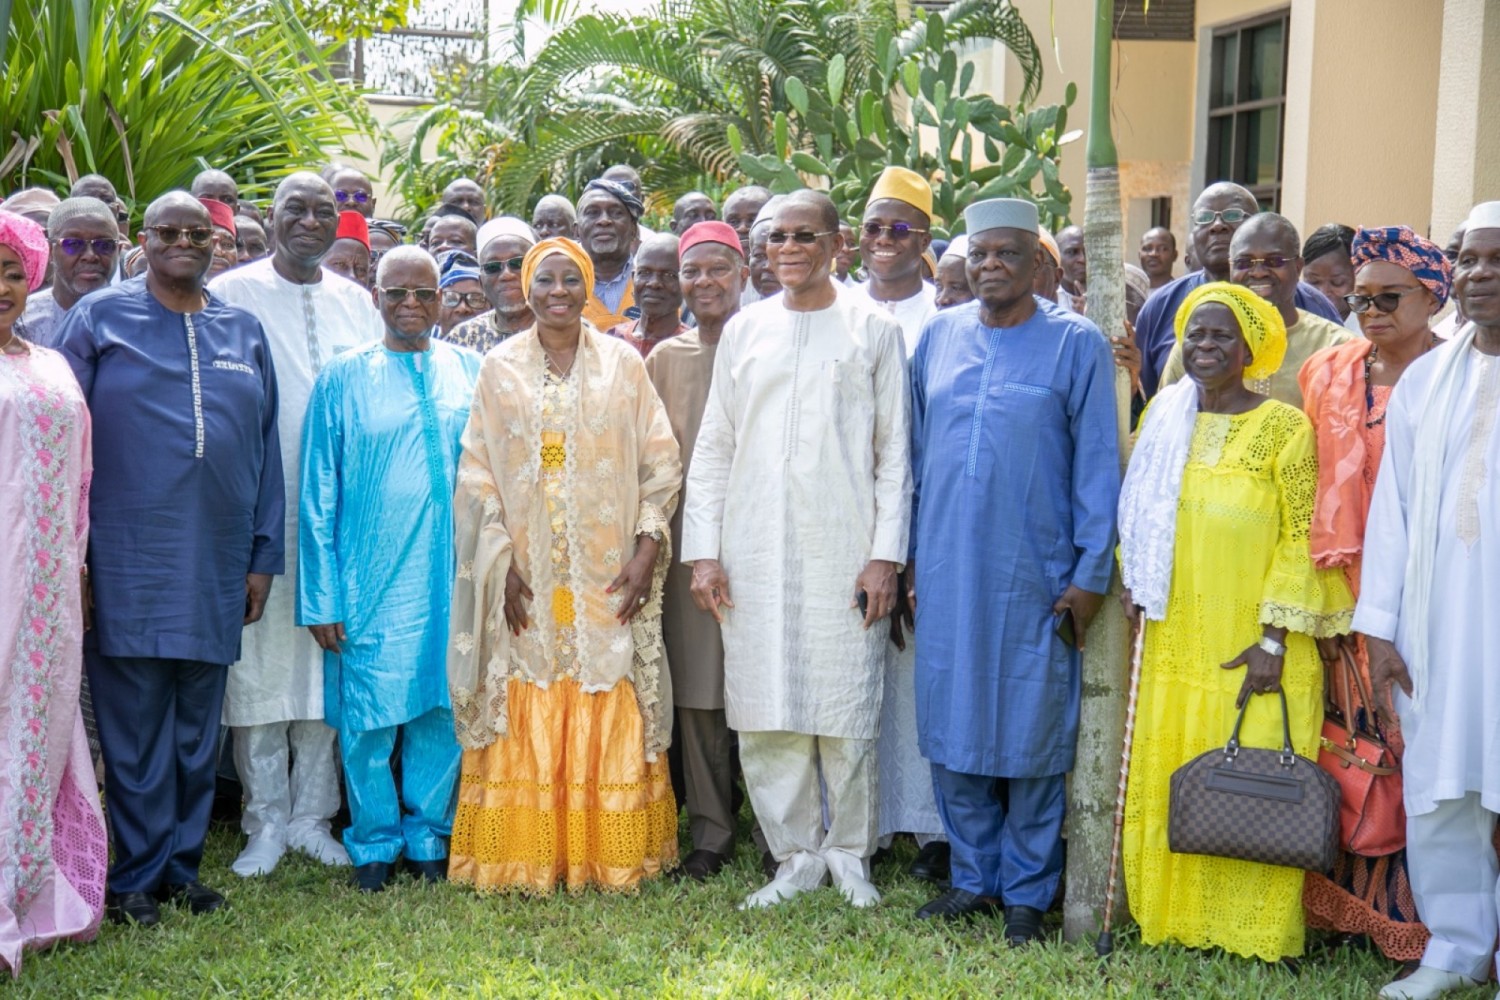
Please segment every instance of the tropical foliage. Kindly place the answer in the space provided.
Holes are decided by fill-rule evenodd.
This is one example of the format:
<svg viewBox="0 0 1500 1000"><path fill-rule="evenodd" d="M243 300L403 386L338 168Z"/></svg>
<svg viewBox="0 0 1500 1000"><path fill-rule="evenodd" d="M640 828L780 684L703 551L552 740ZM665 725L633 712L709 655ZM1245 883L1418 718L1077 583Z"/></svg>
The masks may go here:
<svg viewBox="0 0 1500 1000"><path fill-rule="evenodd" d="M222 0L25 0L0 19L0 51L4 52L5 86L0 91L0 192L34 183L64 190L76 176L94 171L111 178L128 204L142 205L162 192L185 185L208 164L230 171L251 195L264 194L280 176L344 150L349 133L373 127L355 91L334 81L323 47L298 18L293 0L249 0L232 4ZM9 4L0 0L0 16Z"/></svg>
<svg viewBox="0 0 1500 1000"><path fill-rule="evenodd" d="M629 16L601 12L577 17L566 0L522 0L517 22L542 21L552 32L530 57L520 42L479 75L452 81L438 103L417 115L410 140L386 152L402 196L412 208L423 208L448 180L473 176L490 191L495 208L519 212L548 190L573 192L610 162L635 162L663 208L685 190L742 182L748 157L787 161L794 151L821 160L830 181L864 179L891 162L908 163L954 185L955 203L995 179L986 176L971 188L961 128L948 128L942 149L890 138L890 131L909 132L904 106L927 80L926 109L945 75L943 108L952 94L970 102L971 121L993 127L994 140L969 150L1002 165L1013 143L1025 147L1001 172L1041 174L1045 161L1055 170L1056 144L1066 117L1060 110L1007 109L980 95L959 94L958 63L979 44L997 40L1014 54L1022 70L1022 105L1033 101L1040 87L1043 60L1030 31L1008 0L960 0L941 12L904 18L895 0L664 0L650 12ZM1067 189L1043 187L1038 196L1066 209ZM836 125L840 114L862 130L857 137ZM842 66L842 85L830 88L833 65ZM868 114L873 109L884 122L885 139ZM913 72L914 87L902 89Z"/></svg>

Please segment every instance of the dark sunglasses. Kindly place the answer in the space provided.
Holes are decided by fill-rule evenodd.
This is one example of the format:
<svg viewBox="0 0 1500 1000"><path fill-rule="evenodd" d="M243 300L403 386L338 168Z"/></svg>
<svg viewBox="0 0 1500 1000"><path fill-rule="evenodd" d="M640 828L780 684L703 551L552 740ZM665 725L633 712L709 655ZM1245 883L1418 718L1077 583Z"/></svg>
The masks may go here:
<svg viewBox="0 0 1500 1000"><path fill-rule="evenodd" d="M522 269L524 261L524 256L516 256L503 260L486 262L482 266L483 273L492 275L497 274L505 269L518 274Z"/></svg>
<svg viewBox="0 0 1500 1000"><path fill-rule="evenodd" d="M1194 212L1192 219L1193 224L1200 227L1212 225L1215 221L1219 220L1231 225L1235 225L1245 220L1251 213L1239 208L1230 208L1219 211L1205 209Z"/></svg>
<svg viewBox="0 0 1500 1000"><path fill-rule="evenodd" d="M1248 271L1260 264L1271 269L1280 269L1296 258L1277 254L1260 257L1242 256L1234 258L1232 262L1233 269L1237 271Z"/></svg>
<svg viewBox="0 0 1500 1000"><path fill-rule="evenodd" d="M810 245L816 242L819 238L837 234L837 230L818 232L804 230L791 233L779 230L772 230L767 235L767 244L782 245L790 241L805 245Z"/></svg>
<svg viewBox="0 0 1500 1000"><path fill-rule="evenodd" d="M207 248L212 241L215 234L211 228L194 228L188 229L172 226L147 226L146 229L154 233L161 242L169 245L177 244L185 235L191 245L198 248Z"/></svg>
<svg viewBox="0 0 1500 1000"><path fill-rule="evenodd" d="M904 240L913 233L925 233L929 230L915 228L908 223L897 222L887 226L872 222L862 224L863 235L873 238L878 238L885 234L889 234L890 238L897 241Z"/></svg>
<svg viewBox="0 0 1500 1000"><path fill-rule="evenodd" d="M362 205L370 202L370 195L362 190L351 192L340 190L335 192L335 198L337 202L344 203L352 200L357 203Z"/></svg>
<svg viewBox="0 0 1500 1000"><path fill-rule="evenodd" d="M443 304L449 308L458 308L461 304L473 309L483 309L489 305L482 292L457 292L449 290L443 292Z"/></svg>
<svg viewBox="0 0 1500 1000"><path fill-rule="evenodd" d="M1409 287L1397 292L1384 292L1373 295L1350 294L1343 297L1352 312L1362 314L1368 311L1372 306L1381 313L1390 314L1398 308L1403 297L1419 290L1415 287Z"/></svg>
<svg viewBox="0 0 1500 1000"><path fill-rule="evenodd" d="M88 240L80 238L63 238L55 241L66 256L77 256L85 252L85 248L91 248L94 254L101 257L112 256L118 252L119 246L117 241L109 239L96 239Z"/></svg>
<svg viewBox="0 0 1500 1000"><path fill-rule="evenodd" d="M437 299L438 289L429 287L411 289L399 287L380 288L383 296L392 303L399 303L405 301L409 293L419 303L431 303Z"/></svg>

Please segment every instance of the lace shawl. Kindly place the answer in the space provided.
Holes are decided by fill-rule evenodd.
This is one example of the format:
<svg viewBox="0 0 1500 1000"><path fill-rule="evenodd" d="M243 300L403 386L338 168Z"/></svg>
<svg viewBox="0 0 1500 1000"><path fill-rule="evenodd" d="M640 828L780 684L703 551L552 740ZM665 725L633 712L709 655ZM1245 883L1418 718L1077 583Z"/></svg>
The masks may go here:
<svg viewBox="0 0 1500 1000"><path fill-rule="evenodd" d="M1171 586L1178 505L1198 410L1198 389L1192 380L1184 380L1161 390L1148 410L1120 491L1119 522L1122 577L1136 604L1141 606L1150 620L1164 620Z"/></svg>
<svg viewBox="0 0 1500 1000"><path fill-rule="evenodd" d="M566 432L564 473L570 500L566 533L572 567L563 579L554 577L549 551L552 535L541 480L542 390L547 361L534 328L509 339L485 357L463 442L454 510L458 571L453 594L448 671L458 741L466 748L479 749L507 734L506 689L512 677L545 687L562 676L573 676L586 692L611 690L621 679L631 679L643 717L646 756L650 761L670 744L670 688L661 629L662 588L670 561L669 521L683 480L679 452L668 418L636 351L585 323L573 371L578 388ZM664 535L647 603L626 629L614 619L621 597L604 591L633 554L636 535L657 531ZM512 564L535 595L528 606L529 626L514 637L507 628L503 609L505 580ZM571 592L575 623L561 632L553 618L553 593L560 587ZM557 655L564 640L571 655Z"/></svg>

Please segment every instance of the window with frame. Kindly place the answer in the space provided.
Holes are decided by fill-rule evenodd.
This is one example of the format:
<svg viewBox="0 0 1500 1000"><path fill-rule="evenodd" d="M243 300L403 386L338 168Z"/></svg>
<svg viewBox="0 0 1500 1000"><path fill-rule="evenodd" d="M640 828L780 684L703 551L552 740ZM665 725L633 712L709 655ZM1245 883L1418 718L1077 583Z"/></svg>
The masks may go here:
<svg viewBox="0 0 1500 1000"><path fill-rule="evenodd" d="M1212 36L1205 185L1224 180L1240 183L1256 196L1264 210L1279 210L1282 175L1282 149L1286 96L1286 66L1289 14L1286 9L1215 30Z"/></svg>

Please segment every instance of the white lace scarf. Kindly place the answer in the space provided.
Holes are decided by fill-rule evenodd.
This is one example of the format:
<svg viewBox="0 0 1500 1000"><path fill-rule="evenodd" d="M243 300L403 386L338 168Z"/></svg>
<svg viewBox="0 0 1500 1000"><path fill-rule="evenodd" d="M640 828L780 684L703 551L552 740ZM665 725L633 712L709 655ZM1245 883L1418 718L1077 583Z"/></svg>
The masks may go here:
<svg viewBox="0 0 1500 1000"><path fill-rule="evenodd" d="M1196 384L1190 379L1184 379L1160 391L1152 403L1142 427L1122 486L1119 505L1119 527L1123 581L1135 603L1143 608L1147 618L1160 622L1165 617L1172 577L1177 513L1183 477L1193 436L1199 404Z"/></svg>
<svg viewBox="0 0 1500 1000"><path fill-rule="evenodd" d="M1429 627L1446 448L1472 350L1476 327L1471 322L1449 343L1438 349L1437 369L1418 411L1407 511L1408 543L1401 616L1410 624L1410 670L1413 683L1413 708L1421 710L1428 685L1430 652Z"/></svg>

